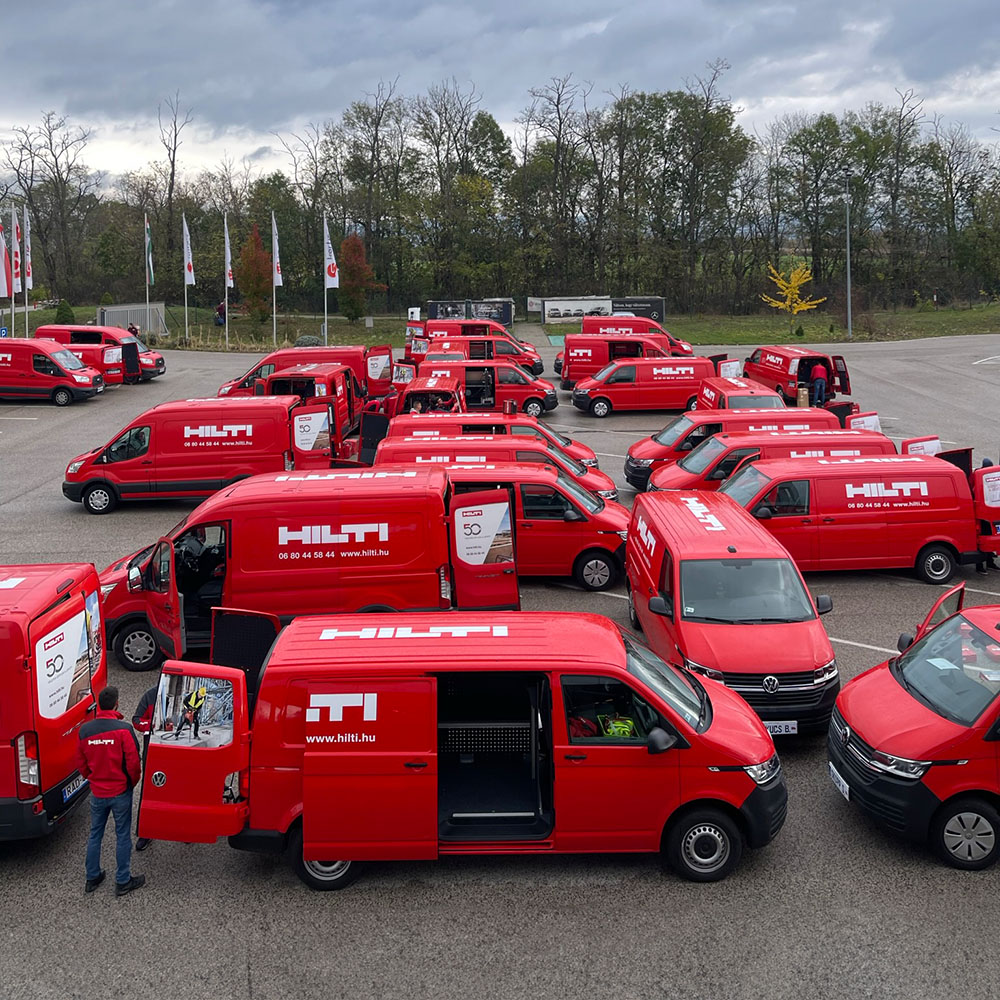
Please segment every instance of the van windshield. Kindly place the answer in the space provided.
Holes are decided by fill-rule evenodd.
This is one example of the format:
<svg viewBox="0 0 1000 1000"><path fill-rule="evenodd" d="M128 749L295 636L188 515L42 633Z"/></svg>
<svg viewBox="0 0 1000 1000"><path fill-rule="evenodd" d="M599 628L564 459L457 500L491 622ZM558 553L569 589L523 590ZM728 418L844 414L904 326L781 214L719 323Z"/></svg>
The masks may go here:
<svg viewBox="0 0 1000 1000"><path fill-rule="evenodd" d="M687 433L691 428L695 426L695 422L691 420L685 415L681 415L670 422L663 427L660 432L652 435L652 439L656 442L663 445L672 445Z"/></svg>
<svg viewBox="0 0 1000 1000"><path fill-rule="evenodd" d="M769 483L770 479L751 465L746 464L723 483L718 492L730 496L741 506L745 508L765 485Z"/></svg>
<svg viewBox="0 0 1000 1000"><path fill-rule="evenodd" d="M907 690L939 715L960 725L971 726L996 699L1000 691L1000 647L995 636L990 636L973 625L962 615L954 615L915 643L892 662L892 670Z"/></svg>
<svg viewBox="0 0 1000 1000"><path fill-rule="evenodd" d="M701 732L709 720L708 697L698 681L666 663L648 648L627 636L623 636L626 654L626 669L654 691L693 728Z"/></svg>
<svg viewBox="0 0 1000 1000"><path fill-rule="evenodd" d="M680 568L680 603L683 619L698 622L733 624L768 624L809 621L816 617L810 598L792 562L786 558L772 559L735 558L714 560L684 560Z"/></svg>
<svg viewBox="0 0 1000 1000"><path fill-rule="evenodd" d="M586 467L580 462L568 454L552 442L548 442L546 449L548 453L552 455L563 465L571 470L575 475L580 476L586 473Z"/></svg>
<svg viewBox="0 0 1000 1000"><path fill-rule="evenodd" d="M139 353L145 353L149 351L149 348L138 338L133 335L127 334L119 338L121 343L135 343Z"/></svg>
<svg viewBox="0 0 1000 1000"><path fill-rule="evenodd" d="M50 356L61 365L63 369L69 371L82 369L87 366L78 358L68 350L64 349L53 351Z"/></svg>
<svg viewBox="0 0 1000 1000"><path fill-rule="evenodd" d="M718 437L712 436L703 441L690 452L678 461L678 465L686 471L693 474L701 474L721 455L727 451L729 447L728 443L723 443Z"/></svg>
<svg viewBox="0 0 1000 1000"><path fill-rule="evenodd" d="M594 514L604 509L605 501L580 485L560 469L556 467L557 479L560 487L565 494L574 500L589 513Z"/></svg>
<svg viewBox="0 0 1000 1000"><path fill-rule="evenodd" d="M610 373L616 368L617 361L610 363L601 369L591 377L596 381L603 382Z"/></svg>
<svg viewBox="0 0 1000 1000"><path fill-rule="evenodd" d="M782 400L775 396L730 396L728 400L730 409L772 409L785 408Z"/></svg>

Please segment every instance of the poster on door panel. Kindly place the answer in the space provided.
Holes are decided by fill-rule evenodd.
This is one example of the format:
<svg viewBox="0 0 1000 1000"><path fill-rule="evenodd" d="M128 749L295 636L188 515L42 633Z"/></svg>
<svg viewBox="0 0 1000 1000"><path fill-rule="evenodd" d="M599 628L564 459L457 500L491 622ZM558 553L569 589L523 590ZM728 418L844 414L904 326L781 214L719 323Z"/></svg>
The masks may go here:
<svg viewBox="0 0 1000 1000"><path fill-rule="evenodd" d="M981 478L983 490L983 499L985 504L989 506L1000 506L1000 469L984 474Z"/></svg>
<svg viewBox="0 0 1000 1000"><path fill-rule="evenodd" d="M90 697L91 661L90 639L86 610L81 611L41 637L35 644L35 666L39 713L43 718L58 718L80 701Z"/></svg>
<svg viewBox="0 0 1000 1000"><path fill-rule="evenodd" d="M295 415L294 431L296 448L303 451L318 450L324 450L330 448L329 421L329 414L326 410Z"/></svg>
<svg viewBox="0 0 1000 1000"><path fill-rule="evenodd" d="M366 360L367 378L371 380L382 380L390 378L392 370L392 356L387 354L385 355L375 355L369 356Z"/></svg>
<svg viewBox="0 0 1000 1000"><path fill-rule="evenodd" d="M718 364L718 373L719 377L739 377L742 372L742 363L737 359L723 361Z"/></svg>
<svg viewBox="0 0 1000 1000"><path fill-rule="evenodd" d="M847 417L847 428L853 430L866 430L881 431L881 427L878 413L873 412L871 413L863 413Z"/></svg>
<svg viewBox="0 0 1000 1000"><path fill-rule="evenodd" d="M480 565L512 562L514 558L509 504L504 503L493 503L459 510L456 515L457 555L460 560L471 565Z"/></svg>

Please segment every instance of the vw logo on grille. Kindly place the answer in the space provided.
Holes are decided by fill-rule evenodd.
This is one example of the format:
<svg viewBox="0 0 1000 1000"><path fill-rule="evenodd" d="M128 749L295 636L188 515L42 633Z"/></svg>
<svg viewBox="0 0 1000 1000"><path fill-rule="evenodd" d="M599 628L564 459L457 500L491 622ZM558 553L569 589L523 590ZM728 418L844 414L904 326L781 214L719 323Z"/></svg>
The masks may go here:
<svg viewBox="0 0 1000 1000"><path fill-rule="evenodd" d="M850 731L849 727L845 724L839 731L839 733L841 744L846 746L848 744L850 736Z"/></svg>
<svg viewBox="0 0 1000 1000"><path fill-rule="evenodd" d="M780 686L778 678L773 675L767 675L762 682L762 686L765 693L772 695L777 693Z"/></svg>
<svg viewBox="0 0 1000 1000"><path fill-rule="evenodd" d="M164 786L166 779L166 775L161 771L157 771L152 774L151 780L153 785L158 788Z"/></svg>

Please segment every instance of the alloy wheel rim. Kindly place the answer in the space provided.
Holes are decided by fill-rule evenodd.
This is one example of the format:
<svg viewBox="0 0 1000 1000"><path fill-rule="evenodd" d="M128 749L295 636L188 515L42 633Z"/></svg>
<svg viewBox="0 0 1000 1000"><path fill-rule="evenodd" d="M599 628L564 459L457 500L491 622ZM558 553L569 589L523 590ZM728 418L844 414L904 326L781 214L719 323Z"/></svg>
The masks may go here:
<svg viewBox="0 0 1000 1000"><path fill-rule="evenodd" d="M137 664L144 664L149 662L155 654L155 644L151 634L147 632L135 631L128 636L123 644L123 651L130 662Z"/></svg>
<svg viewBox="0 0 1000 1000"><path fill-rule="evenodd" d="M583 574L584 579L590 587L599 587L607 584L610 578L610 572L604 560L592 559L585 564Z"/></svg>
<svg viewBox="0 0 1000 1000"><path fill-rule="evenodd" d="M969 811L964 811L954 815L945 825L943 833L944 845L949 854L959 860L970 862L980 862L994 850L996 843L996 833L991 823L981 814Z"/></svg>

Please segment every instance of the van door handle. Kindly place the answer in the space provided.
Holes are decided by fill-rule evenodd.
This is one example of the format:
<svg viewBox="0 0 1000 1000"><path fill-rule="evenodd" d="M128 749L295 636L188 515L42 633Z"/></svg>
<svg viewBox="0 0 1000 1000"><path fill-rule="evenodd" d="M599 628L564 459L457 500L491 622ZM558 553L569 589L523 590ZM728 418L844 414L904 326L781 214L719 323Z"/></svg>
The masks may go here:
<svg viewBox="0 0 1000 1000"><path fill-rule="evenodd" d="M143 465L153 465L152 460L144 460L140 463Z"/></svg>
<svg viewBox="0 0 1000 1000"><path fill-rule="evenodd" d="M565 754L565 759L570 760L583 760L587 759L587 754Z"/></svg>
<svg viewBox="0 0 1000 1000"><path fill-rule="evenodd" d="M514 574L515 570L509 568L502 571L504 575L510 575Z"/></svg>
<svg viewBox="0 0 1000 1000"><path fill-rule="evenodd" d="M420 769L425 768L428 766L426 761L414 761L412 762L406 762L404 765L405 767L413 769Z"/></svg>
<svg viewBox="0 0 1000 1000"><path fill-rule="evenodd" d="M801 524L809 524L813 523L813 519L811 518L805 518L801 519Z"/></svg>
<svg viewBox="0 0 1000 1000"><path fill-rule="evenodd" d="M823 523L828 523L832 522L836 519L832 517L825 517L822 519Z"/></svg>

